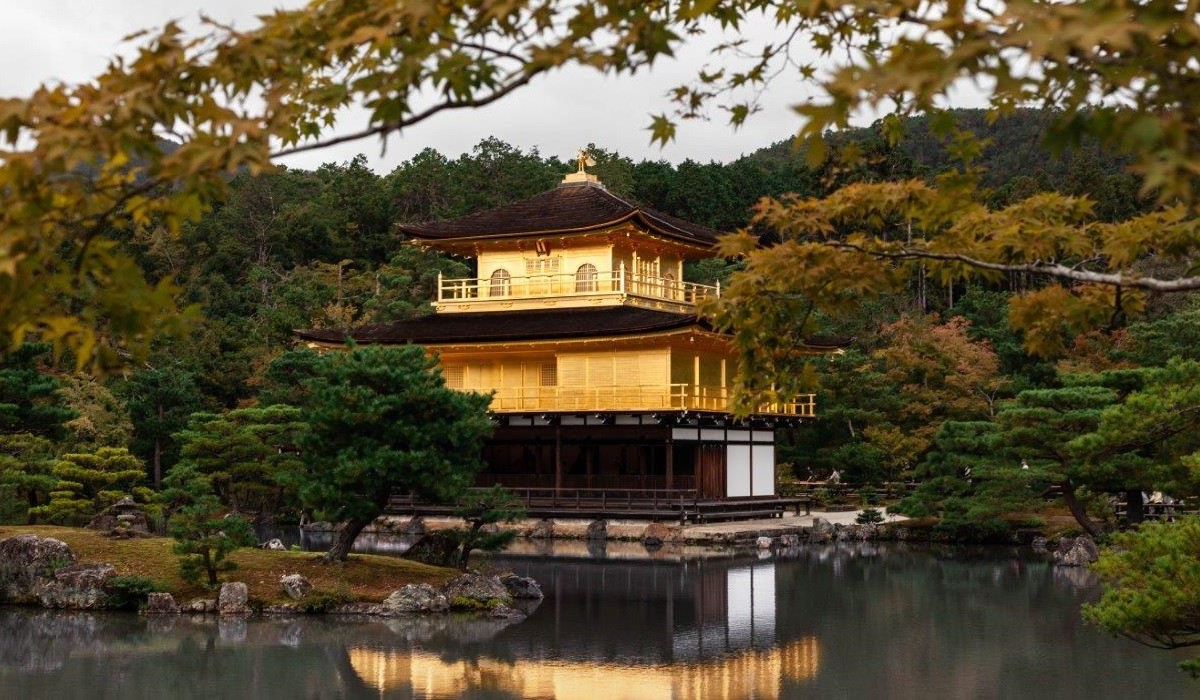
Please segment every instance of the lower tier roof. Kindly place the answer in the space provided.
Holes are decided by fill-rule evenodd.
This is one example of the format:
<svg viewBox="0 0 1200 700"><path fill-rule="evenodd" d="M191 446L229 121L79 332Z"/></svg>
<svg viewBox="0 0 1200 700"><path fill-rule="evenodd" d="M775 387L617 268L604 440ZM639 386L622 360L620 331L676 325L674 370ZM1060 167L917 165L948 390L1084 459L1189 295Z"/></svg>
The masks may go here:
<svg viewBox="0 0 1200 700"><path fill-rule="evenodd" d="M341 343L349 339L361 344L448 344L517 341L552 340L634 335L674 330L695 326L711 330L705 322L693 314L685 314L628 306L612 306L594 309L545 309L433 315L401 322L368 325L349 330L301 330L296 332L300 339L326 343Z"/></svg>

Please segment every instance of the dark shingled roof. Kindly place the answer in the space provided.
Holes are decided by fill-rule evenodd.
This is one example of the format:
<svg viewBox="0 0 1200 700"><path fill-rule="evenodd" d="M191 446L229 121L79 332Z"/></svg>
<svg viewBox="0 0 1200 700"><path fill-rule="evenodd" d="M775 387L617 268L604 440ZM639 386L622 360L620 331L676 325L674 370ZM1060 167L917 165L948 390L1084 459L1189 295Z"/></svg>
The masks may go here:
<svg viewBox="0 0 1200 700"><path fill-rule="evenodd" d="M603 336L631 335L680 329L703 323L694 315L667 312L628 306L614 306L601 308L543 309L538 310L439 314L402 322L363 326L348 332L343 330L301 330L296 332L300 339L341 344L349 335L356 343L415 344L446 344L570 339Z"/></svg>
<svg viewBox="0 0 1200 700"><path fill-rule="evenodd" d="M562 184L552 190L497 208L446 220L399 225L400 231L413 238L431 241L447 241L457 239L498 239L537 235L551 235L588 232L632 220L657 234L688 244L709 247L715 245L717 233L710 229L641 206L616 195L599 185L588 183Z"/></svg>

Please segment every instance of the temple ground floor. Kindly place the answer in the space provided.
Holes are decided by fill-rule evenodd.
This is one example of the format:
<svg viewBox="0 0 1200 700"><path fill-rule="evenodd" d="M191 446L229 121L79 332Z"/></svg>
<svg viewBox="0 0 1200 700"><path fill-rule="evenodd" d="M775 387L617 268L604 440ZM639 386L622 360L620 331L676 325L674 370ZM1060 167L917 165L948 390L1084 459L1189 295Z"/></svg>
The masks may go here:
<svg viewBox="0 0 1200 700"><path fill-rule="evenodd" d="M482 487L498 483L510 488L564 491L640 492L643 496L658 492L687 493L703 499L733 499L775 496L775 420L737 421L725 414L659 413L531 414L504 414L484 449L486 466L476 482Z"/></svg>

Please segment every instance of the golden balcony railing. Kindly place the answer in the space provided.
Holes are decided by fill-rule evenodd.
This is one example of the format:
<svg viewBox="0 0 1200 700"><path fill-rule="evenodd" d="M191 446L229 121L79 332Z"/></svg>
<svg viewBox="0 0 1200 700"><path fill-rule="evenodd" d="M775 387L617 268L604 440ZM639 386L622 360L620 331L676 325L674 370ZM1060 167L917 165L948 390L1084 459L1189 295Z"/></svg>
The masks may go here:
<svg viewBox="0 0 1200 700"><path fill-rule="evenodd" d="M653 276L629 272L623 266L616 270L582 273L561 273L520 276L496 276L481 278L442 278L439 274L437 300L439 304L469 303L534 299L549 297L580 298L614 295L631 295L686 304L694 304L707 298L720 296L720 287L676 280L668 276Z"/></svg>
<svg viewBox="0 0 1200 700"><path fill-rule="evenodd" d="M561 412L685 410L727 412L729 408L730 390L723 387L686 384L659 385L579 387L573 386L531 387L507 387L496 389L491 406L493 412ZM757 414L805 417L815 417L815 394L803 394L790 401L763 405Z"/></svg>

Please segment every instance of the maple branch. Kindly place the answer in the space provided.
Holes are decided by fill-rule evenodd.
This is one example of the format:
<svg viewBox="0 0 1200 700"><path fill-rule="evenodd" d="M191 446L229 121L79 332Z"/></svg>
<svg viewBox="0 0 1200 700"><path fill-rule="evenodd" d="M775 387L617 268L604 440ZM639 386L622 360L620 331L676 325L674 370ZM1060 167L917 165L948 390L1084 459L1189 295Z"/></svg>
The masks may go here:
<svg viewBox="0 0 1200 700"><path fill-rule="evenodd" d="M850 250L881 259L896 260L933 260L947 262L956 262L980 269L1001 272L1022 272L1048 275L1059 279L1121 287L1129 287L1158 292L1176 292L1200 290L1200 276L1163 279L1130 275L1121 272L1109 273L1084 270L1062 264L1037 261L1033 263L1001 263L982 260L958 253L941 253L918 249L903 249L895 251L873 250L861 245L838 241L827 241L823 244L836 249Z"/></svg>
<svg viewBox="0 0 1200 700"><path fill-rule="evenodd" d="M383 136L393 131L397 131L416 124L444 110L466 108L472 108L485 106L505 96L514 90L527 84L540 70L527 73L491 93L485 97L462 100L449 100L432 106L409 117L392 122L368 127L359 131L328 139L276 151L269 154L272 159L320 149L377 135Z"/></svg>

